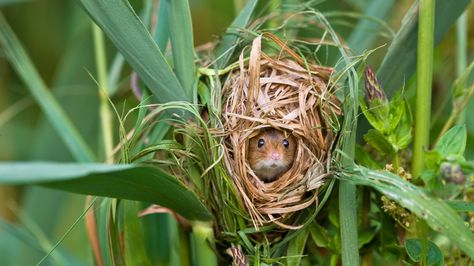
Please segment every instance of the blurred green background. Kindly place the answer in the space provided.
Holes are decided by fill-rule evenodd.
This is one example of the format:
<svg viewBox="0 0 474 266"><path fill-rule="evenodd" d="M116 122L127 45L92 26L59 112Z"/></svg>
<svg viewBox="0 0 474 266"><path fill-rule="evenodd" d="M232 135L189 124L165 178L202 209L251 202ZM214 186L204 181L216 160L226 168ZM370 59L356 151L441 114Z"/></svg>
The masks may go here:
<svg viewBox="0 0 474 266"><path fill-rule="evenodd" d="M98 89L92 77L96 77L91 23L89 18L76 2L60 0L14 1L0 0L0 9L24 46L41 76L52 91L89 145L98 154L99 146ZM16 236L6 233L5 225L0 226L0 265L35 265L45 253L29 239L33 236L43 248L54 245L83 212L85 197L42 188L24 188L0 186L0 217L11 222L20 222L26 225L23 236L19 230ZM73 161L72 156L64 144L48 123L23 83L9 64L0 50L0 161ZM215 40L230 23L245 1L199 0L190 0L193 23L195 45L199 46ZM433 112L440 111L440 115L446 117L449 113L449 103L442 107L450 86L456 77L455 57L456 31L454 26L435 50L433 93ZM72 264L91 264L92 258L85 231L84 223L78 223L58 248L68 255L68 262ZM323 12L341 11L363 13L368 0L346 0L342 1L324 1L316 7ZM122 73L123 80L119 92L111 99L120 108L134 106L138 103L130 92L129 83L130 68L126 67ZM400 28L402 18L413 1L403 0L396 2L385 21L395 32ZM329 17L330 21L342 38L347 38L355 25L354 20L346 17ZM474 110L471 105L467 113L469 139L467 157L473 160L474 152L471 148L474 141ZM387 44L371 55L368 61L376 70L387 50ZM472 61L474 41L474 27L468 27L468 63ZM380 34L371 48L390 43L390 36ZM116 55L116 49L108 42L107 47L109 65ZM130 1L138 13L145 4L141 1ZM409 96L415 83L408 79L406 86ZM473 25L473 16L469 15L468 25ZM362 123L361 132L368 128ZM468 13L473 14L472 3ZM118 124L113 126L118 133ZM434 124L435 130L440 125Z"/></svg>

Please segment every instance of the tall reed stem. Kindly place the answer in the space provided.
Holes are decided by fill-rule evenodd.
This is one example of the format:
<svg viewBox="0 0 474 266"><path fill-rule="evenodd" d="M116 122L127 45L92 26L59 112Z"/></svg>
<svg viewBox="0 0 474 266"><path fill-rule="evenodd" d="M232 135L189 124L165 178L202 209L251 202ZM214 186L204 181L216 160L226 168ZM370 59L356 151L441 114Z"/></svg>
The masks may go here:
<svg viewBox="0 0 474 266"><path fill-rule="evenodd" d="M413 150L412 173L415 178L419 179L424 167L424 150L429 147L431 110L432 71L433 57L434 35L435 0L419 0L419 17L418 38L417 61L417 81L416 98L415 121L415 132ZM426 223L420 221L422 244L422 248L420 265L426 265L427 245Z"/></svg>
<svg viewBox="0 0 474 266"><path fill-rule="evenodd" d="M107 63L105 49L104 38L103 34L101 30L96 24L92 22L93 35L94 39L95 57L96 65L99 90L100 104L100 110L101 128L102 138L105 156L105 162L109 163L113 163L113 141L112 118L111 112L109 106L108 92L109 92L108 86L107 75Z"/></svg>
<svg viewBox="0 0 474 266"><path fill-rule="evenodd" d="M417 82L416 97L415 120L415 130L413 150L412 173L417 180L423 171L424 163L424 151L429 145L429 134L430 126L431 104L432 72L434 37L434 26L435 4L435 0L419 0L419 16L418 39L417 62Z"/></svg>
<svg viewBox="0 0 474 266"><path fill-rule="evenodd" d="M467 11L465 11L458 19L456 23L456 74L458 79L462 75L465 70L467 66L467 39L468 35L467 26ZM457 122L460 123L465 123L465 110L464 108Z"/></svg>

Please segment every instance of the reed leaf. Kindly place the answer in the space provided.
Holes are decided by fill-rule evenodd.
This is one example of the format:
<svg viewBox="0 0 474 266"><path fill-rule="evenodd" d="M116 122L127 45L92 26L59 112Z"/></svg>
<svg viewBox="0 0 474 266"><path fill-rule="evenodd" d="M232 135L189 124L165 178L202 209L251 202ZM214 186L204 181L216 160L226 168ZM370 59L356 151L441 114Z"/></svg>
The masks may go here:
<svg viewBox="0 0 474 266"><path fill-rule="evenodd" d="M146 249L143 241L144 237L143 227L142 226L141 221L137 215L140 210L139 207L138 202L126 201L122 201L121 204L123 209L124 215L124 226L125 264L128 265L136 265L151 266L152 264L149 258L146 253Z"/></svg>
<svg viewBox="0 0 474 266"><path fill-rule="evenodd" d="M169 20L167 24L157 26L168 26L172 48L172 52L175 71L178 79L185 91L188 97L196 97L196 93L194 93L194 87L196 80L196 67L194 61L194 47L191 17L188 0L163 0L168 2L168 11Z"/></svg>
<svg viewBox="0 0 474 266"><path fill-rule="evenodd" d="M98 1L80 0L80 2L89 15L106 34L152 92L158 102L162 103L166 102L179 100L192 101L192 94L184 89L180 83L147 29L133 10L128 1L124 0L108 0Z"/></svg>
<svg viewBox="0 0 474 266"><path fill-rule="evenodd" d="M229 63L234 51L238 44L239 34L238 29L245 27L248 23L254 11L258 1L256 0L249 0L238 15L227 29L219 44L216 49L217 67L221 69L227 66Z"/></svg>
<svg viewBox="0 0 474 266"><path fill-rule="evenodd" d="M416 186L389 172L372 170L355 164L354 166L347 168L338 174L340 179L359 185L369 186L379 191L416 215L421 219L425 220L432 229L441 233L446 236L469 256L474 259L474 235L464 223L464 222L450 206L440 199L434 198L426 194L422 188Z"/></svg>
<svg viewBox="0 0 474 266"><path fill-rule="evenodd" d="M0 183L19 185L24 184L45 186L51 188L77 193L134 200L154 203L173 210L190 220L207 220L211 218L207 210L194 193L190 191L174 177L155 167L143 165L118 165L96 164L69 164L38 162L34 163L18 163L0 163Z"/></svg>

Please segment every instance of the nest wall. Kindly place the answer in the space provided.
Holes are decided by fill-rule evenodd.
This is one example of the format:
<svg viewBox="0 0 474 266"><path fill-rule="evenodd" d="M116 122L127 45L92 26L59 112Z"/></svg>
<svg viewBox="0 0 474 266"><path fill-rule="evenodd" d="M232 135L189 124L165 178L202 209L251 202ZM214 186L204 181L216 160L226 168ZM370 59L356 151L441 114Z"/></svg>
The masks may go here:
<svg viewBox="0 0 474 266"><path fill-rule="evenodd" d="M270 55L262 51L262 35L255 38L252 44L249 58L244 58L244 51L239 58L239 67L230 73L223 87L224 104L222 121L225 133L224 159L227 170L255 227L273 223L288 229L297 229L297 225L292 224L291 218L293 214L313 204L317 204L317 189L324 184L324 179L328 174L331 150L337 136L337 129L332 125L342 114L339 101L334 94L334 87L329 80L335 69L310 63L293 51L274 35L266 34L265 37L280 48L279 53ZM275 181L268 183L261 181L252 170L247 159L249 140L265 128L273 128L287 131L296 139L297 147L292 167Z"/></svg>

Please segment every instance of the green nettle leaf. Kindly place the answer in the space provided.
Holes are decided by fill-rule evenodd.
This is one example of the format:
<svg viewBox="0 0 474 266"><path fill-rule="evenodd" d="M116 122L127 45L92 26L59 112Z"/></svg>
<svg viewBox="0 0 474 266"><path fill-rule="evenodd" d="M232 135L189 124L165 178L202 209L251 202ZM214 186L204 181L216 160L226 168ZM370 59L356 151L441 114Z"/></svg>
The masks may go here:
<svg viewBox="0 0 474 266"><path fill-rule="evenodd" d="M374 169L381 169L384 167L380 164L374 159L372 157L364 148L359 145L356 145L356 153L357 155L356 162L366 167Z"/></svg>
<svg viewBox="0 0 474 266"><path fill-rule="evenodd" d="M434 243L427 239L426 263L426 265L431 266L440 266L444 264L444 258L442 253L438 246ZM413 262L420 262L421 255L422 251L422 243L420 239L406 239L404 245L407 253Z"/></svg>
<svg viewBox="0 0 474 266"><path fill-rule="evenodd" d="M398 124L393 130L390 135L388 140L394 147L397 151L405 148L411 143L412 139L412 115L410 111L409 106L404 99L400 102L400 106L402 106L403 110L401 113L401 118L398 122Z"/></svg>
<svg viewBox="0 0 474 266"><path fill-rule="evenodd" d="M439 175L437 171L430 169L426 169L422 172L421 177L421 178L426 186L431 190L435 190L439 189L442 184L440 178L439 180Z"/></svg>
<svg viewBox="0 0 474 266"><path fill-rule="evenodd" d="M368 121L372 126L373 127L379 131L383 131L384 130L385 124L376 116L370 111L363 97L361 96L359 100L361 110L364 115Z"/></svg>
<svg viewBox="0 0 474 266"><path fill-rule="evenodd" d="M388 142L385 136L378 131L373 129L370 129L363 137L366 142L372 146L383 155L391 154L393 153L393 149L392 145Z"/></svg>
<svg viewBox="0 0 474 266"><path fill-rule="evenodd" d="M425 156L424 161L426 169L431 169L429 170L437 171L439 168L439 166L443 159L442 155L437 151L436 150L433 150L425 152Z"/></svg>
<svg viewBox="0 0 474 266"><path fill-rule="evenodd" d="M464 154L467 138L466 125L456 125L445 133L439 140L433 149L437 151L445 158L452 155L457 155L461 156Z"/></svg>
<svg viewBox="0 0 474 266"><path fill-rule="evenodd" d="M390 132L394 131L397 126L401 123L402 118L404 115L406 111L404 100L402 96L402 92L398 91L391 100L389 106L390 104L390 109L388 122L389 124L387 127L387 131Z"/></svg>
<svg viewBox="0 0 474 266"><path fill-rule="evenodd" d="M70 192L83 194L127 199L152 203L172 209L184 217L191 220L211 220L210 214L195 194L178 181L176 177L170 175L157 167L146 165L133 165L129 164L119 165L95 164L54 163L40 162L31 163L15 162L13 163L0 163L0 183L18 185L39 185Z"/></svg>

